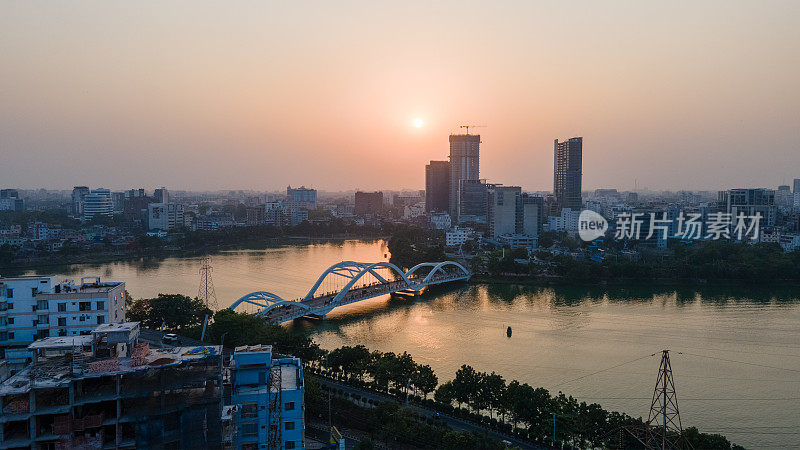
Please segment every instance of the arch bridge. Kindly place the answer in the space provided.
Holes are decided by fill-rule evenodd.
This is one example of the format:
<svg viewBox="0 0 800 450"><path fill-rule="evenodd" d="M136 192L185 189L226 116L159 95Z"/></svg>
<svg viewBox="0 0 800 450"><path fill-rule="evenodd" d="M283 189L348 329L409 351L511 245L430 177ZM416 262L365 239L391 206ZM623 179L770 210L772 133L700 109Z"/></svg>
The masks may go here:
<svg viewBox="0 0 800 450"><path fill-rule="evenodd" d="M280 323L306 316L323 317L336 307L396 292L409 292L418 293L428 286L469 279L471 273L459 263L451 261L421 263L405 272L395 265L388 262L369 263L349 261L343 261L331 266L324 271L304 297L293 300L286 300L271 292L261 291L252 292L235 301L229 308L233 310L256 307L254 314L276 323Z"/></svg>

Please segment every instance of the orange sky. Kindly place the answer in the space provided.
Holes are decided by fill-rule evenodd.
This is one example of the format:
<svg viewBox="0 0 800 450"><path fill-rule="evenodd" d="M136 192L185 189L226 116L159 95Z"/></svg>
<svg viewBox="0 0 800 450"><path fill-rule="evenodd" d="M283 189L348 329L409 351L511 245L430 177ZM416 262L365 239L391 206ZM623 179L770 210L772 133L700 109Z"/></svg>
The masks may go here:
<svg viewBox="0 0 800 450"><path fill-rule="evenodd" d="M423 188L426 161L447 158L447 135L464 123L482 123L481 178L532 189L552 189L552 140L584 135L584 188L641 186L657 189L711 189L741 186L777 186L800 176L800 27L800 2L571 2L569 7L556 2L333 2L290 5L273 2L53 2L5 1L0 16L0 184L4 187L68 188L77 184L119 188L167 186L174 189L274 189L303 184L327 190ZM422 128L411 126L415 117L425 120Z"/></svg>

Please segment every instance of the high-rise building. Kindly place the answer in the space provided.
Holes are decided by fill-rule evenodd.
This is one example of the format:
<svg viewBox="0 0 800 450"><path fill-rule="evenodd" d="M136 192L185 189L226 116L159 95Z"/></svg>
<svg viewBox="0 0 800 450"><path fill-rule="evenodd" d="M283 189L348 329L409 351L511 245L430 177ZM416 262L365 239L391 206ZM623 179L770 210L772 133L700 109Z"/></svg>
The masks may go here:
<svg viewBox="0 0 800 450"><path fill-rule="evenodd" d="M507 234L515 234L517 229L517 204L518 198L521 194L521 188L517 186L503 186L497 185L488 189L488 215L489 235L494 238Z"/></svg>
<svg viewBox="0 0 800 450"><path fill-rule="evenodd" d="M355 193L354 214L358 216L371 215L377 215L383 210L383 193L379 191L373 192L363 192L359 191Z"/></svg>
<svg viewBox="0 0 800 450"><path fill-rule="evenodd" d="M558 205L558 209L567 208L575 210L580 210L582 205L581 193L582 185L582 137L574 137L566 141L560 142L556 139L554 142L554 193Z"/></svg>
<svg viewBox="0 0 800 450"><path fill-rule="evenodd" d="M800 178L797 178L793 180L793 193L796 194L800 194Z"/></svg>
<svg viewBox="0 0 800 450"><path fill-rule="evenodd" d="M17 189L2 189L0 192L0 211L5 211L9 210L14 211L22 211L25 209L24 204L24 200L19 198L19 194Z"/></svg>
<svg viewBox="0 0 800 450"><path fill-rule="evenodd" d="M113 215L113 205L110 190L101 188L91 190L84 198L83 211L83 220L85 221L92 220L94 217L105 216L109 217Z"/></svg>
<svg viewBox="0 0 800 450"><path fill-rule="evenodd" d="M89 194L90 190L87 186L75 186L72 193L72 209L73 217L79 218L83 217L85 196Z"/></svg>
<svg viewBox="0 0 800 450"><path fill-rule="evenodd" d="M494 185L487 184L485 180L461 180L459 188L458 206L455 219L460 223L486 223L488 214L487 206L487 189Z"/></svg>
<svg viewBox="0 0 800 450"><path fill-rule="evenodd" d="M426 211L429 215L434 212L449 212L450 188L450 163L447 161L430 161L425 170L426 181L425 202Z"/></svg>
<svg viewBox="0 0 800 450"><path fill-rule="evenodd" d="M479 155L480 135L466 135L449 135L450 151L450 185L449 208L450 215L454 219L458 219L458 207L460 188L462 180L479 180Z"/></svg>
<svg viewBox="0 0 800 450"><path fill-rule="evenodd" d="M170 203L169 198L169 194L168 190L164 187L162 187L158 189L155 189L154 194L154 199L155 197L157 203Z"/></svg>

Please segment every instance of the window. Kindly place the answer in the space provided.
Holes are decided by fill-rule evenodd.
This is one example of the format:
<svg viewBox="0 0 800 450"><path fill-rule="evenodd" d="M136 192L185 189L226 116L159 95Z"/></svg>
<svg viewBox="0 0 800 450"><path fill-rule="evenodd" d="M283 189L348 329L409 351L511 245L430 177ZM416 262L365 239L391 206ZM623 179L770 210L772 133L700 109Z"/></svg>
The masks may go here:
<svg viewBox="0 0 800 450"><path fill-rule="evenodd" d="M8 287L6 297L9 299L13 298L13 289L9 288Z"/></svg>
<svg viewBox="0 0 800 450"><path fill-rule="evenodd" d="M295 408L295 403L293 402L286 402L285 405L285 410L287 411L294 410Z"/></svg>
<svg viewBox="0 0 800 450"><path fill-rule="evenodd" d="M9 317L8 319L8 323L9 325L13 325L15 320L14 317Z"/></svg>
<svg viewBox="0 0 800 450"><path fill-rule="evenodd" d="M258 406L257 403L246 403L242 405L242 413L241 411L242 418L247 418L245 419L253 418L257 417L258 413L257 410Z"/></svg>
<svg viewBox="0 0 800 450"><path fill-rule="evenodd" d="M66 303L58 303L57 308L58 312L66 312Z"/></svg>
<svg viewBox="0 0 800 450"><path fill-rule="evenodd" d="M256 435L258 432L258 423L254 422L250 422L248 423L243 423L241 427L243 435L248 436Z"/></svg>
<svg viewBox="0 0 800 450"><path fill-rule="evenodd" d="M14 332L9 332L8 335L8 339L14 339Z"/></svg>
<svg viewBox="0 0 800 450"><path fill-rule="evenodd" d="M294 430L295 428L295 422L285 422L284 425L284 429L288 431L290 430Z"/></svg>
<svg viewBox="0 0 800 450"><path fill-rule="evenodd" d="M98 301L97 304L97 310L105 310L105 302L103 301Z"/></svg>
<svg viewBox="0 0 800 450"><path fill-rule="evenodd" d="M293 441L286 441L285 444L285 448L288 449L295 449L295 442Z"/></svg>
<svg viewBox="0 0 800 450"><path fill-rule="evenodd" d="M79 311L87 311L91 310L91 302L79 302Z"/></svg>
<svg viewBox="0 0 800 450"><path fill-rule="evenodd" d="M59 317L58 320L58 326L66 326L66 318L62 317Z"/></svg>
<svg viewBox="0 0 800 450"><path fill-rule="evenodd" d="M258 374L258 384L262 385L265 384L266 384L266 372L262 371L261 370Z"/></svg>
<svg viewBox="0 0 800 450"><path fill-rule="evenodd" d="M97 316L96 318L98 326L99 324L103 324L105 323L104 316Z"/></svg>
<svg viewBox="0 0 800 450"><path fill-rule="evenodd" d="M37 289L38 288L34 287L32 288L31 289L31 296L35 297L37 293Z"/></svg>
<svg viewBox="0 0 800 450"><path fill-rule="evenodd" d="M85 315L81 315L79 319L80 322L84 322L86 320L86 316Z"/></svg>
<svg viewBox="0 0 800 450"><path fill-rule="evenodd" d="M14 304L10 302L6 305L8 305L8 310L12 310L14 308Z"/></svg>

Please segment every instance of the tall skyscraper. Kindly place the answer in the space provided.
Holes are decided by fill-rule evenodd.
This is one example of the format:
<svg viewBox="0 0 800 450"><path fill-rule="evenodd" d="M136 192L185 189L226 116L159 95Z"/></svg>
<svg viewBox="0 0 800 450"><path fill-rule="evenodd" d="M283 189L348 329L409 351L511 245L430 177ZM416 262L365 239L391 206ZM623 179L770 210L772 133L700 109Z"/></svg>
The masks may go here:
<svg viewBox="0 0 800 450"><path fill-rule="evenodd" d="M480 135L473 135L465 134L463 135L449 135L450 149L450 184L449 211L452 218L457 220L460 185L462 180L479 180L479 153Z"/></svg>
<svg viewBox="0 0 800 450"><path fill-rule="evenodd" d="M82 217L84 212L84 204L85 196L90 193L90 189L86 186L75 186L72 193L72 211L74 217Z"/></svg>
<svg viewBox="0 0 800 450"><path fill-rule="evenodd" d="M105 216L109 217L113 215L113 207L110 190L104 188L92 189L89 194L85 195L84 200L83 220L86 221L91 220L95 217L100 216Z"/></svg>
<svg viewBox="0 0 800 450"><path fill-rule="evenodd" d="M425 168L426 186L425 196L426 206L426 212L429 214L435 212L449 212L450 184L450 163L447 161L431 161Z"/></svg>
<svg viewBox="0 0 800 450"><path fill-rule="evenodd" d="M800 178L796 178L793 182L793 194L800 194Z"/></svg>
<svg viewBox="0 0 800 450"><path fill-rule="evenodd" d="M582 205L581 193L582 183L582 137L575 137L566 141L560 142L556 139L554 142L554 193L558 206L559 211L564 208L569 208L573 210L580 210Z"/></svg>
<svg viewBox="0 0 800 450"><path fill-rule="evenodd" d="M161 189L155 189L154 194L157 203L170 203L169 199L169 195L168 190L164 187L159 188Z"/></svg>

